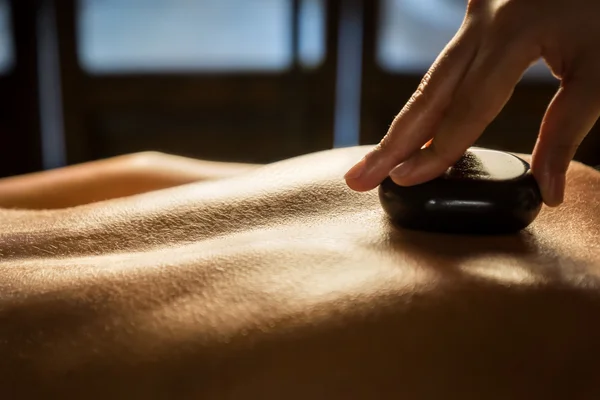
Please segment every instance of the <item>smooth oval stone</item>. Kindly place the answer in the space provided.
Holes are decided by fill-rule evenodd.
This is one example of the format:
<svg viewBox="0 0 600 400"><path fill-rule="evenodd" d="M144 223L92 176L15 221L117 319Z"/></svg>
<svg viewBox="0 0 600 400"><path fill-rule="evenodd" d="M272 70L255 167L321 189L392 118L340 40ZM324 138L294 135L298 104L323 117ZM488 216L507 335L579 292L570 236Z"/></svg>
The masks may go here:
<svg viewBox="0 0 600 400"><path fill-rule="evenodd" d="M481 148L471 147L458 162L441 176L428 182L414 186L404 187L395 184L388 176L379 187L379 196L382 206L394 223L403 228L437 232L471 234L506 234L518 232L529 225L537 217L542 205L541 193L527 162L509 153Z"/></svg>

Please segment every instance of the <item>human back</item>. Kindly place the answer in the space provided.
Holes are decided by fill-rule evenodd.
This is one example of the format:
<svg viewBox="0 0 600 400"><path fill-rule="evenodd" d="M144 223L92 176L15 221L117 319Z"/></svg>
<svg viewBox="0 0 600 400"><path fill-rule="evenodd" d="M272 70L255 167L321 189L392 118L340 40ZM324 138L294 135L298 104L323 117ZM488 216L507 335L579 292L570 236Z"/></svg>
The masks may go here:
<svg viewBox="0 0 600 400"><path fill-rule="evenodd" d="M1 392L10 397L58 395L62 398L258 398L262 399L481 398L593 398L600 393L597 372L600 300L598 282L600 271L600 173L576 163L571 167L565 205L557 209L545 208L530 228L514 236L482 237L440 235L402 230L390 223L380 207L376 192L356 193L347 188L341 176L368 148L349 148L313 154L269 165L233 178L204 182L66 209L50 211L3 211L5 224L0 235L0 345Z"/></svg>

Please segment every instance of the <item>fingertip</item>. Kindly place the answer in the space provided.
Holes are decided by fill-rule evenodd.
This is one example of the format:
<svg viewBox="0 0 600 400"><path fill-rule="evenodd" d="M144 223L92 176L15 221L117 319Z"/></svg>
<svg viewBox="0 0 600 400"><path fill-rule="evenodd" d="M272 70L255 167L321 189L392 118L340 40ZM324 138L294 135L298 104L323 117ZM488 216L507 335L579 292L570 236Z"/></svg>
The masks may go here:
<svg viewBox="0 0 600 400"><path fill-rule="evenodd" d="M563 202L562 201L558 202L548 202L544 201L544 204L548 207L552 208L556 208L562 205Z"/></svg>
<svg viewBox="0 0 600 400"><path fill-rule="evenodd" d="M564 197L566 182L566 174L557 174L543 173L537 178L543 200L546 206L554 208L560 206L564 201Z"/></svg>
<svg viewBox="0 0 600 400"><path fill-rule="evenodd" d="M544 204L548 207L552 208L556 208L562 205L563 203L563 199L559 199L546 196L544 199Z"/></svg>
<svg viewBox="0 0 600 400"><path fill-rule="evenodd" d="M368 166L367 161L367 156L365 156L352 167L348 170L344 176L345 181L347 186L351 189L358 192L363 192L368 191L372 189L376 186L371 183L368 175L369 175L367 170Z"/></svg>
<svg viewBox="0 0 600 400"><path fill-rule="evenodd" d="M372 185L367 182L367 183L364 182L359 179L351 179L345 178L346 185L352 190L358 192L366 192L371 190L375 188L376 186L377 185Z"/></svg>
<svg viewBox="0 0 600 400"><path fill-rule="evenodd" d="M358 162L352 167L350 168L344 176L344 179L351 182L360 180L361 176L363 176L366 168L366 156L365 156Z"/></svg>
<svg viewBox="0 0 600 400"><path fill-rule="evenodd" d="M347 186L354 191L363 192L371 190L375 188L388 176L390 171L399 161L397 161L394 153L380 145L367 154L349 170L344 176Z"/></svg>

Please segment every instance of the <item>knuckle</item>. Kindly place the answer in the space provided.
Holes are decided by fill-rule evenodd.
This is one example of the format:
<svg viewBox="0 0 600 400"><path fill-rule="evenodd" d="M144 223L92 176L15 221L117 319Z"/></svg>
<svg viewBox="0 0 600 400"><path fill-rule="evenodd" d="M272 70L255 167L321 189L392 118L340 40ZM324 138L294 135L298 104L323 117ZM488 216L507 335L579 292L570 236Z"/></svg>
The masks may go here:
<svg viewBox="0 0 600 400"><path fill-rule="evenodd" d="M485 8L488 5L489 1L487 0L469 0L467 6L467 14L472 15L481 13Z"/></svg>
<svg viewBox="0 0 600 400"><path fill-rule="evenodd" d="M399 133L397 128L398 124L398 116L392 124L389 130L381 140L375 147L372 153L376 155L384 154L387 156L398 156L402 154L404 146L398 146Z"/></svg>
<svg viewBox="0 0 600 400"><path fill-rule="evenodd" d="M489 26L491 39L494 43L506 45L510 43L530 36L535 28L535 21L540 20L531 14L529 7L526 2L510 0L505 0L496 3L494 7L491 11L490 28Z"/></svg>
<svg viewBox="0 0 600 400"><path fill-rule="evenodd" d="M412 94L399 113L397 114L385 135L372 151L376 153L396 154L397 155L405 153L402 146L397 146L396 143L400 128L407 121L408 115L406 114L426 110L432 105L434 94L429 86L431 80L433 76L436 67L434 65L425 73L417 88Z"/></svg>
<svg viewBox="0 0 600 400"><path fill-rule="evenodd" d="M393 135L394 125L393 123L389 130L381 140L375 147L373 150L374 153L386 153L391 149L393 149Z"/></svg>
<svg viewBox="0 0 600 400"><path fill-rule="evenodd" d="M409 99L406 104L406 107L410 107L424 97L424 90L420 88L416 89L418 90L415 90Z"/></svg>
<svg viewBox="0 0 600 400"><path fill-rule="evenodd" d="M418 93L422 95L425 91L432 77L433 72L430 68L424 75L415 93Z"/></svg>
<svg viewBox="0 0 600 400"><path fill-rule="evenodd" d="M428 103L431 99L432 94L431 93L430 83L434 76L437 65L434 63L424 75L421 80L418 86L411 96L407 104L407 108L413 106L416 102L423 103Z"/></svg>
<svg viewBox="0 0 600 400"><path fill-rule="evenodd" d="M411 107L415 104L419 102L427 102L428 98L428 92L427 88L431 77L431 72L427 72L419 84L416 90L412 94L406 104L405 109L406 110Z"/></svg>

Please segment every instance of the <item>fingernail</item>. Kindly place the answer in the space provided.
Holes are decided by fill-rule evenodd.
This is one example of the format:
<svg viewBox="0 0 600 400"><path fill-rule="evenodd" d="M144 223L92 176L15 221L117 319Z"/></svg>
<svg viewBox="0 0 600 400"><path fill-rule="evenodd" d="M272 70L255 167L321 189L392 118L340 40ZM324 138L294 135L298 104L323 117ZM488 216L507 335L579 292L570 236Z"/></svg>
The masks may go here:
<svg viewBox="0 0 600 400"><path fill-rule="evenodd" d="M543 197L546 204L550 207L555 207L560 205L564 201L565 181L565 175L561 174L544 174L542 178L541 187Z"/></svg>
<svg viewBox="0 0 600 400"><path fill-rule="evenodd" d="M414 163L413 159L410 159L400 164L393 169L392 170L389 174L393 181L400 180L407 176L413 171L414 167Z"/></svg>
<svg viewBox="0 0 600 400"><path fill-rule="evenodd" d="M344 177L346 180L351 179L357 179L363 174L366 167L366 157L364 157L356 164L346 173Z"/></svg>

